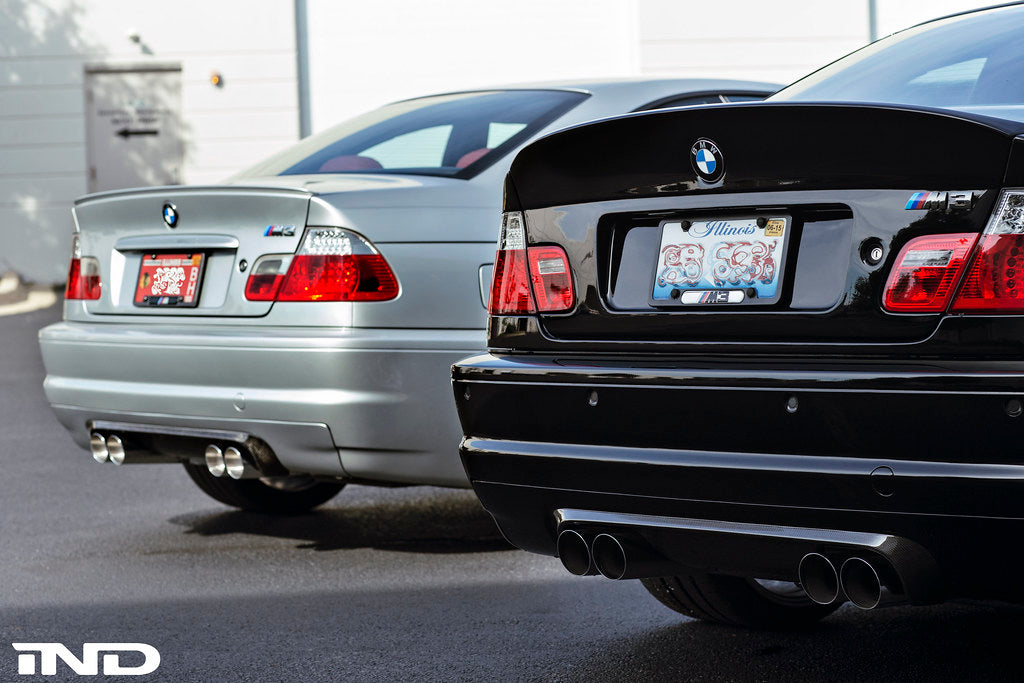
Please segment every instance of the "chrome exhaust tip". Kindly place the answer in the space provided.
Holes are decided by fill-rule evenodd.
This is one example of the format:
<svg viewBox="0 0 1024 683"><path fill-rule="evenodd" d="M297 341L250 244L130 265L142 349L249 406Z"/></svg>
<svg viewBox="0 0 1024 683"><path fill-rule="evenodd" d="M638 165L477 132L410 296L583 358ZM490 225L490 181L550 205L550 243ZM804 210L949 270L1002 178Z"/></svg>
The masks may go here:
<svg viewBox="0 0 1024 683"><path fill-rule="evenodd" d="M818 553L808 553L800 561L798 568L798 579L803 590L812 601L818 604L828 605L838 600L840 593L840 584L839 575L834 564L826 557Z"/></svg>
<svg viewBox="0 0 1024 683"><path fill-rule="evenodd" d="M205 463L210 474L215 477L223 477L226 471L226 467L224 455L222 451L218 446L211 444L206 447L204 455Z"/></svg>
<svg viewBox="0 0 1024 683"><path fill-rule="evenodd" d="M237 480L243 478L246 473L246 464L239 449L232 446L224 450L223 457L223 461L227 475L231 478Z"/></svg>
<svg viewBox="0 0 1024 683"><path fill-rule="evenodd" d="M106 446L108 453L109 461L116 465L121 465L125 462L126 454L124 445L121 438L115 435L110 435L106 441Z"/></svg>
<svg viewBox="0 0 1024 683"><path fill-rule="evenodd" d="M841 565L840 576L843 590L849 599L856 607L866 610L878 607L882 600L882 581L876 568L868 561L859 557L850 557Z"/></svg>
<svg viewBox="0 0 1024 683"><path fill-rule="evenodd" d="M609 534L600 534L593 539L592 550L595 566L600 573L607 578L617 580L624 578L626 574L627 564L626 550L618 539Z"/></svg>
<svg viewBox="0 0 1024 683"><path fill-rule="evenodd" d="M673 561L668 559L641 537L627 532L620 536L604 533L595 537L591 546L594 565L599 573L611 580L638 579L655 577L672 576L679 573L680 567Z"/></svg>
<svg viewBox="0 0 1024 683"><path fill-rule="evenodd" d="M565 530L558 535L556 546L558 556L566 570L575 575L580 576L593 575L597 573L593 563L589 545L584 537L579 532L572 530Z"/></svg>
<svg viewBox="0 0 1024 683"><path fill-rule="evenodd" d="M107 446L107 442L105 437L97 432L92 432L90 438L90 450L95 461L99 463L104 463L109 461L109 452Z"/></svg>

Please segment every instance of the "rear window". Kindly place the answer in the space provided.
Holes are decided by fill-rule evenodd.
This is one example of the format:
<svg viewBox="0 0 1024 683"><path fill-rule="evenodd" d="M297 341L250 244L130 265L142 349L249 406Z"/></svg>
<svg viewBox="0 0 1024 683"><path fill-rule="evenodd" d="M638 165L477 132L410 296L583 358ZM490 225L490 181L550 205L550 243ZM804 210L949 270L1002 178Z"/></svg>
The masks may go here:
<svg viewBox="0 0 1024 683"><path fill-rule="evenodd" d="M398 102L355 118L308 138L291 148L245 171L235 178L281 175L331 173L401 173L469 177L489 166L584 99L584 93L550 90L512 90L448 94Z"/></svg>
<svg viewBox="0 0 1024 683"><path fill-rule="evenodd" d="M1016 6L952 17L909 29L872 44L818 71L786 88L770 99L774 101L834 101L891 103L954 108L1024 104L1024 7Z"/></svg>

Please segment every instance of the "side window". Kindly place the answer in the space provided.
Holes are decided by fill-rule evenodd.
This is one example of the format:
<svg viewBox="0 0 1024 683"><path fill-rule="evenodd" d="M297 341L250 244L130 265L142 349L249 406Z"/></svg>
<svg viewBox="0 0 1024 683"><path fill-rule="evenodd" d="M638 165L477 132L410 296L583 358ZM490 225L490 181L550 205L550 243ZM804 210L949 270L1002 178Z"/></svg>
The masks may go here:
<svg viewBox="0 0 1024 683"><path fill-rule="evenodd" d="M441 125L421 129L398 135L359 152L359 156L368 157L380 163L382 168L420 168L441 166L453 125Z"/></svg>

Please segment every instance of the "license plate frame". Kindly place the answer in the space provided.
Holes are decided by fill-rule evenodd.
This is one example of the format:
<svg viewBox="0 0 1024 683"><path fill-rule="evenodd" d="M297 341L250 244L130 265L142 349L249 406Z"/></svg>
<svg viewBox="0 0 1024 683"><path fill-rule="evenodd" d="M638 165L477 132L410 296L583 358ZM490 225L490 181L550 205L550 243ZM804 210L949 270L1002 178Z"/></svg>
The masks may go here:
<svg viewBox="0 0 1024 683"><path fill-rule="evenodd" d="M142 254L138 275L135 282L134 306L152 308L193 308L198 307L206 263L206 254L202 252L147 253Z"/></svg>
<svg viewBox="0 0 1024 683"><path fill-rule="evenodd" d="M726 217L674 218L662 220L659 225L661 233L649 283L648 302L653 307L702 307L763 306L777 304L782 295L786 259L792 227L792 215L783 213Z"/></svg>

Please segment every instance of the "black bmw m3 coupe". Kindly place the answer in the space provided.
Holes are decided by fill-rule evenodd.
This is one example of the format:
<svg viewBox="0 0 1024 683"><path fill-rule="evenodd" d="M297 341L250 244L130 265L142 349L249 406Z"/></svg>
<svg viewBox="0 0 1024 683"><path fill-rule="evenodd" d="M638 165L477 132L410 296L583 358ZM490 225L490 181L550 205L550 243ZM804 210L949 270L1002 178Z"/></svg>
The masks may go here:
<svg viewBox="0 0 1024 683"><path fill-rule="evenodd" d="M473 487L510 541L526 550L558 557L573 574L640 580L657 599L683 614L723 623L767 628L808 625L848 600L865 610L889 603L928 604L959 597L1023 600L1024 532L1024 6L1016 5L945 17L885 38L801 80L764 103L678 109L612 118L555 133L523 149L510 169L490 303L489 352L454 366L454 390L465 437L460 451Z"/></svg>

